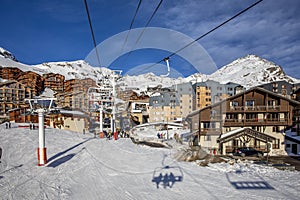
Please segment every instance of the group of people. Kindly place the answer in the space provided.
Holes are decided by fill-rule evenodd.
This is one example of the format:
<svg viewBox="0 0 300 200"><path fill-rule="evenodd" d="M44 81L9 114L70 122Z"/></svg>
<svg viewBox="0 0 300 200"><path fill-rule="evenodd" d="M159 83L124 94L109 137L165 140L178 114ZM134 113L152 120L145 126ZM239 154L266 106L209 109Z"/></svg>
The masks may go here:
<svg viewBox="0 0 300 200"><path fill-rule="evenodd" d="M6 129L11 128L11 122L6 122L5 125Z"/></svg>
<svg viewBox="0 0 300 200"><path fill-rule="evenodd" d="M123 131L117 131L114 133L113 133L110 131L103 131L103 135L105 139L106 137L108 140L112 139L113 136L115 140L116 139L120 137L121 138L129 138L129 134L125 131L121 130ZM95 136L96 138L96 133ZM101 138L101 135L100 136Z"/></svg>
<svg viewBox="0 0 300 200"><path fill-rule="evenodd" d="M32 123L31 122L29 126L30 130L34 130L35 129L35 125Z"/></svg>
<svg viewBox="0 0 300 200"><path fill-rule="evenodd" d="M166 134L160 133L158 131L157 135L158 139L164 139L165 135Z"/></svg>

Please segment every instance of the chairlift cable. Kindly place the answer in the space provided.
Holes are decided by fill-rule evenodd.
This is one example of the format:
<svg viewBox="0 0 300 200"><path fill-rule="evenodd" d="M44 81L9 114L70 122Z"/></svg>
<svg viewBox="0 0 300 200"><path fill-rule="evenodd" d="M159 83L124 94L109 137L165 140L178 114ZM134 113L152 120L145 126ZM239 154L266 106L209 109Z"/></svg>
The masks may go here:
<svg viewBox="0 0 300 200"><path fill-rule="evenodd" d="M163 1L164 0L160 0L160 2L159 2L151 16L144 27L142 31L139 35L133 46L127 55L125 62L126 64L126 61L130 55L134 48L138 43L142 37L142 36L144 33L146 29L149 25L155 15L160 7Z"/></svg>
<svg viewBox="0 0 300 200"><path fill-rule="evenodd" d="M94 33L92 24L89 11L87 2L88 1L84 0L86 10L88 18L88 20L92 36L94 46L96 53L97 59L99 66L100 68L101 66L100 59L97 47L96 38L95 40L95 35Z"/></svg>
<svg viewBox="0 0 300 200"><path fill-rule="evenodd" d="M171 54L165 57L168 58L169 58L175 55L184 49L190 46L196 42L197 41L201 39L218 29L234 19L240 15L244 13L255 6L263 1L264 0L260 0L249 6L235 15L225 21L212 29L209 31L200 36L193 41L187 44L181 48ZM143 70L148 69L164 61L166 59L164 58L159 61L151 65L150 65Z"/></svg>
<svg viewBox="0 0 300 200"><path fill-rule="evenodd" d="M139 0L139 2L135 12L134 16L132 20L128 31L124 42L121 50L121 54L122 54L125 46L127 42L129 35L134 23L136 17L139 10L140 6L142 2L142 0Z"/></svg>

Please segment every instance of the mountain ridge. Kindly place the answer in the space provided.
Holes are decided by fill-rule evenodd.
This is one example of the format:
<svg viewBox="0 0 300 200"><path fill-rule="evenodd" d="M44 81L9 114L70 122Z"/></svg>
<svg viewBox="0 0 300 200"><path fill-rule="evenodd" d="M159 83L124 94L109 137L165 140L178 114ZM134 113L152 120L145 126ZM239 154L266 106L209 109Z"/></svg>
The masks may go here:
<svg viewBox="0 0 300 200"><path fill-rule="evenodd" d="M200 82L208 80L213 80L225 84L229 82L233 82L241 85L247 88L275 81L282 81L284 80L291 83L296 83L300 82L299 80L286 75L282 67L272 62L253 54L249 54L244 57L239 58L220 68L212 74L209 75L198 73L193 74L185 78L181 77L176 79L168 77L157 76L152 73L148 73L135 76L124 75L120 81L120 84L127 87L139 86L139 90L144 90L150 85L154 86L157 85L161 85L164 87L168 87L175 84L187 82ZM65 76L65 80L72 79L79 79L90 78L96 81L112 73L112 70L102 67L93 67L91 66L83 60L71 61L47 62L36 65L28 65L18 62L14 55L8 51L0 47L0 66L5 67L16 67L24 71L33 71L41 75L47 73L57 73Z"/></svg>

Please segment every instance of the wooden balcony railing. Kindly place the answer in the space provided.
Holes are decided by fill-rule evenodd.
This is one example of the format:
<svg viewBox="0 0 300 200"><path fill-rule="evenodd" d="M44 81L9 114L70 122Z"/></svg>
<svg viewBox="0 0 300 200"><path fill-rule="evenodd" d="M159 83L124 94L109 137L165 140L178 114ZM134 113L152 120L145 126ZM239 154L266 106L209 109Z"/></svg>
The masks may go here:
<svg viewBox="0 0 300 200"><path fill-rule="evenodd" d="M278 111L280 110L280 106L230 106L230 111L268 111L266 110L271 111Z"/></svg>
<svg viewBox="0 0 300 200"><path fill-rule="evenodd" d="M224 124L224 126L232 126L249 125L288 125L291 121L291 119L284 118L280 118L264 119L253 118L249 119L225 119Z"/></svg>

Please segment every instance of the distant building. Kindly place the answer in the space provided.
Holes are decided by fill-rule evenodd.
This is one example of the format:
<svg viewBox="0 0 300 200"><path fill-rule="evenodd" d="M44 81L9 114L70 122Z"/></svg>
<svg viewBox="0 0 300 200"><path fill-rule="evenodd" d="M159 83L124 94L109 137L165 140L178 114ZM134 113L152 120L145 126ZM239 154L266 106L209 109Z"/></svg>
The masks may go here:
<svg viewBox="0 0 300 200"><path fill-rule="evenodd" d="M59 93L55 94L55 98L57 98L57 99L56 103L58 107L67 107L73 109L80 109L84 111L88 111L89 109L89 103L88 94L82 91L79 91L75 92L69 92Z"/></svg>
<svg viewBox="0 0 300 200"><path fill-rule="evenodd" d="M13 109L20 108L20 109L29 107L30 106L26 104L25 99L28 99L33 98L33 89L19 82L15 81L7 81L3 83L0 83L0 117L2 114L2 116L7 114L9 110Z"/></svg>
<svg viewBox="0 0 300 200"><path fill-rule="evenodd" d="M49 88L54 91L57 92L63 92L64 90L64 84L65 78L64 76L60 74L48 73L43 75L44 81L44 86L45 88Z"/></svg>
<svg viewBox="0 0 300 200"><path fill-rule="evenodd" d="M16 79L19 82L32 88L32 90L33 96L37 96L44 90L43 77L36 73L31 71L26 71L28 72L23 72L18 75Z"/></svg>
<svg viewBox="0 0 300 200"><path fill-rule="evenodd" d="M19 69L20 68L10 67L1 67L0 65L0 78L8 80L17 80L15 79L19 76L18 75L23 71Z"/></svg>
<svg viewBox="0 0 300 200"><path fill-rule="evenodd" d="M296 97L294 94L296 90L300 88L300 83L294 84L290 83L286 81L275 81L277 82L273 82L257 86L263 88L267 90L283 96L287 98L295 99Z"/></svg>
<svg viewBox="0 0 300 200"><path fill-rule="evenodd" d="M88 131L89 119L89 115L86 113L82 111L78 110L70 110L60 109L56 112L50 114L50 127L56 128L64 130L68 130L76 132L85 133Z"/></svg>
<svg viewBox="0 0 300 200"><path fill-rule="evenodd" d="M182 122L185 117L194 109L194 97L195 97L193 89L191 83L184 83L178 84L173 86L169 88L158 88L155 95L151 96L149 100L149 122Z"/></svg>
<svg viewBox="0 0 300 200"><path fill-rule="evenodd" d="M200 109L218 102L223 100L240 92L244 91L244 87L238 84L230 82L226 84L222 84L216 81L210 80L208 80L204 82L198 82L193 85L193 90L194 88L196 98L195 99L195 109Z"/></svg>
<svg viewBox="0 0 300 200"><path fill-rule="evenodd" d="M151 96L149 100L149 122L162 122L160 121L171 122L176 121L177 118L181 118L182 117L180 113L180 101L175 90L167 88L163 88L158 94L157 92L157 96Z"/></svg>
<svg viewBox="0 0 300 200"><path fill-rule="evenodd" d="M133 100L129 102L129 109L128 109L130 112L131 118L134 122L135 124L139 124L148 123L149 121L149 100Z"/></svg>
<svg viewBox="0 0 300 200"><path fill-rule="evenodd" d="M85 78L87 79L74 79L66 80L64 86L64 92L71 92L78 91L82 91L86 93L87 93L89 88L91 87L95 87L97 86L95 81L90 78Z"/></svg>

